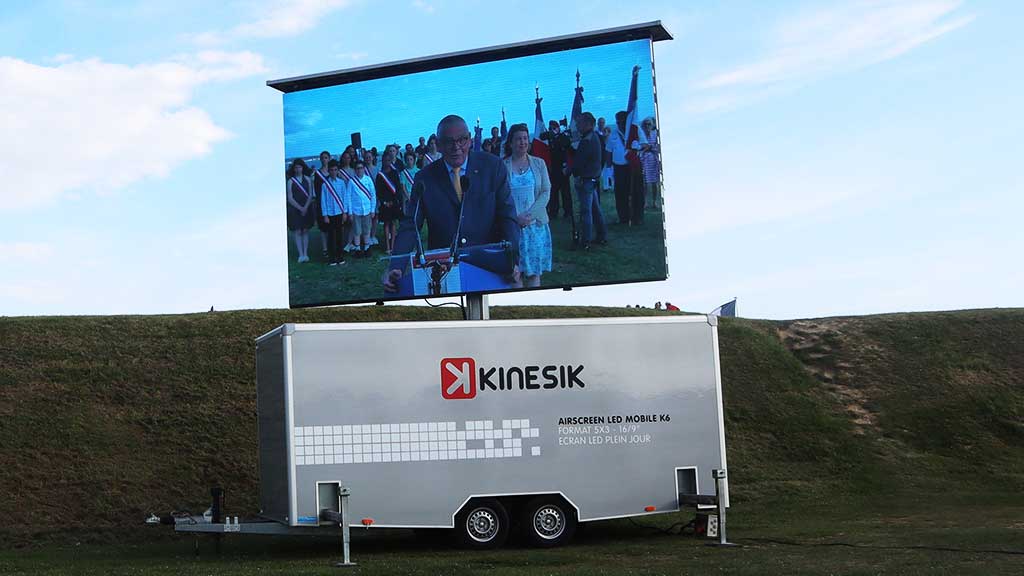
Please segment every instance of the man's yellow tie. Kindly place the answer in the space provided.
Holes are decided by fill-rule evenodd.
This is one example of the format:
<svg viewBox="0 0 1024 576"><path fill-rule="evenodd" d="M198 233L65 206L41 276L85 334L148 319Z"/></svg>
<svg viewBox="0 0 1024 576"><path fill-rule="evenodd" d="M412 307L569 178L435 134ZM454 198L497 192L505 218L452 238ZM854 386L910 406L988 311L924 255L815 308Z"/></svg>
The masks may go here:
<svg viewBox="0 0 1024 576"><path fill-rule="evenodd" d="M452 183L460 203L462 201L463 193L461 186L461 181L460 177L461 173L461 166L453 168L452 177Z"/></svg>

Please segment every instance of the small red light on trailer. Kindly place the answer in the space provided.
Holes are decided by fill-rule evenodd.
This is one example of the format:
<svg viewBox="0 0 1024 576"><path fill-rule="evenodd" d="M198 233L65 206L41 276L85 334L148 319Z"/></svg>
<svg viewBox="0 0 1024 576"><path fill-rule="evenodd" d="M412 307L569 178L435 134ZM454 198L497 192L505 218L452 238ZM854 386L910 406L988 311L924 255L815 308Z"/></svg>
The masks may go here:
<svg viewBox="0 0 1024 576"><path fill-rule="evenodd" d="M656 507L654 506L647 506L643 509L647 512L652 512L656 510Z"/></svg>
<svg viewBox="0 0 1024 576"><path fill-rule="evenodd" d="M367 528L375 522L372 518L363 518L361 521L362 525Z"/></svg>

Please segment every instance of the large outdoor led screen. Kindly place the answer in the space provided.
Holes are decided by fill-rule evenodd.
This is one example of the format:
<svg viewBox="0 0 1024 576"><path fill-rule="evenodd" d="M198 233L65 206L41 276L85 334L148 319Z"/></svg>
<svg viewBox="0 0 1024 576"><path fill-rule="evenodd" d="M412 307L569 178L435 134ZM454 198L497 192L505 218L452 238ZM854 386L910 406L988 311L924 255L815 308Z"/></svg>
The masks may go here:
<svg viewBox="0 0 1024 576"><path fill-rule="evenodd" d="M284 190L287 221L289 295L291 307L662 280L667 276L662 210L660 136L657 125L651 38L645 38L285 92L284 97Z"/></svg>

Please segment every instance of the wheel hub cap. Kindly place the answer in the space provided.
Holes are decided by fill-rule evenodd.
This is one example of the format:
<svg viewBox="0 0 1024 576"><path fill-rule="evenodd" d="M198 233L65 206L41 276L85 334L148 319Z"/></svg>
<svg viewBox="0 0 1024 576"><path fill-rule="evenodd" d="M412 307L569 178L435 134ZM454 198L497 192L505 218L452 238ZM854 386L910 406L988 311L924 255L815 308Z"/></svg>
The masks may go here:
<svg viewBox="0 0 1024 576"><path fill-rule="evenodd" d="M497 516L490 509L477 509L470 514L467 520L467 528L470 537L479 542L487 542L493 539L496 535L499 528Z"/></svg>
<svg viewBox="0 0 1024 576"><path fill-rule="evenodd" d="M546 539L554 539L558 537L563 533L565 526L564 520L562 512L558 508L551 506L546 506L539 509L534 516L534 529L539 536Z"/></svg>

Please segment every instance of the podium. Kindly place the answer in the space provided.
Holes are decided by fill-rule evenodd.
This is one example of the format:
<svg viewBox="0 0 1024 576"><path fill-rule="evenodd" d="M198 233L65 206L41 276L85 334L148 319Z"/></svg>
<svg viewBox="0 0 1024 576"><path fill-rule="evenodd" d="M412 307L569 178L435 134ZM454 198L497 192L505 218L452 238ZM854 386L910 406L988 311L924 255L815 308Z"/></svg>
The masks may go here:
<svg viewBox="0 0 1024 576"><path fill-rule="evenodd" d="M391 268L399 268L404 271L398 287L398 295L402 297L455 295L473 292L484 292L506 290L514 287L507 278L511 276L514 266L510 245L505 242L469 247L459 250L457 259L453 259L450 249L440 249L425 251L422 263L414 253L391 256Z"/></svg>

